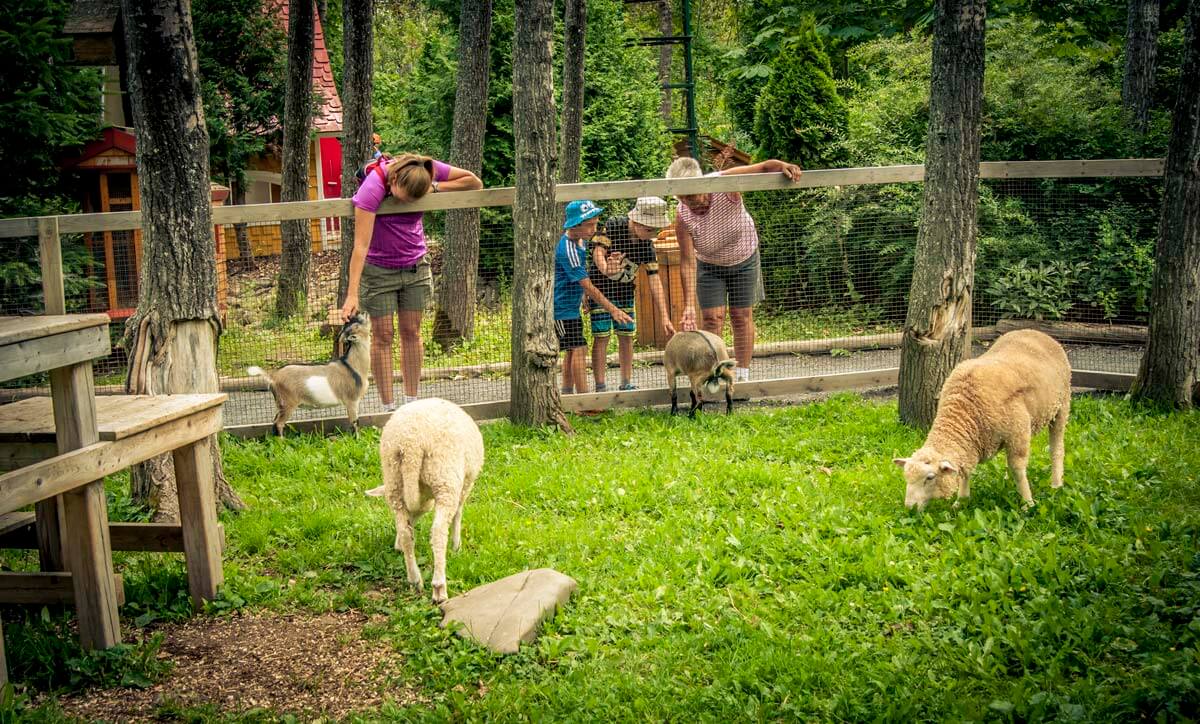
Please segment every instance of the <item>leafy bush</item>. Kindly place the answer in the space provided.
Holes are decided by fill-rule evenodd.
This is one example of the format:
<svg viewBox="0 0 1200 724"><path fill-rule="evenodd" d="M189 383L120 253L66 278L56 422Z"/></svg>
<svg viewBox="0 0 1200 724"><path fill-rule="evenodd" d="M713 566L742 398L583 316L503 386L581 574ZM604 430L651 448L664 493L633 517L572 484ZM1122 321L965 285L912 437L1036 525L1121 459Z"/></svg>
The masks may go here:
<svg viewBox="0 0 1200 724"><path fill-rule="evenodd" d="M1072 289L1088 266L1085 262L1070 263L1063 261L1040 262L1035 267L1023 259L998 274L986 291L1003 317L1030 318L1040 320L1061 320L1073 304Z"/></svg>
<svg viewBox="0 0 1200 724"><path fill-rule="evenodd" d="M38 313L44 311L39 243L37 237L17 237L4 240L0 247L0 314ZM65 294L68 312L85 311L88 290L103 288L103 261L92 257L79 235L62 235L61 240ZM32 196L0 199L0 216L34 216L78 213L78 207L64 198L39 199ZM90 265L93 273L87 273Z"/></svg>

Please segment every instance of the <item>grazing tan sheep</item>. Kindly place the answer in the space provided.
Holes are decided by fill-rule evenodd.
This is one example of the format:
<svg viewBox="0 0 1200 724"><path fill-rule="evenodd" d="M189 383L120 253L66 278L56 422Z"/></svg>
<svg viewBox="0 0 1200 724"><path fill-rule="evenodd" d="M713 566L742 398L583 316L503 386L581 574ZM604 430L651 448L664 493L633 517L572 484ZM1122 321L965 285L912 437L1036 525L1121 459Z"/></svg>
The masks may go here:
<svg viewBox="0 0 1200 724"><path fill-rule="evenodd" d="M688 374L691 384L689 417L693 417L703 402L703 394L705 390L714 395L719 391L722 378L726 383L727 414L732 413L732 395L734 387L734 369L737 361L731 358L721 337L707 331L696 330L676 333L668 342L664 351L663 364L671 394L671 415L678 412L676 376L681 373Z"/></svg>
<svg viewBox="0 0 1200 724"><path fill-rule="evenodd" d="M1031 437L1049 424L1049 443L1052 467L1051 486L1058 489L1063 483L1064 435L1070 408L1070 364L1062 346L1046 334L1033 330L1020 330L1002 335L984 355L958 364L942 386L936 417L923 446L907 458L897 458L893 461L903 468L906 481L905 506L921 509L933 498L970 497L969 477L974 468L1004 447L1010 472L1027 507L1034 503L1026 473Z"/></svg>
<svg viewBox="0 0 1200 724"><path fill-rule="evenodd" d="M357 432L358 420L358 406L368 387L367 377L370 367L370 329L366 315L359 313L346 322L338 332L337 347L342 352L338 358L326 364L292 364L269 372L257 366L247 367L249 375L265 377L278 407L278 411L273 423L276 434L282 436L286 423L297 407L327 407L341 404L345 406L350 423Z"/></svg>
<svg viewBox="0 0 1200 724"><path fill-rule="evenodd" d="M475 421L457 405L442 399L428 398L402 405L391 417L381 432L380 449L383 485L366 492L369 496L386 497L394 512L397 528L395 548L404 554L409 583L419 590L423 588L422 575L415 558L413 527L419 516L432 509L434 514L430 538L433 558L432 599L435 604L447 600L446 565L447 538L452 529L451 543L456 551L461 547L461 519L464 506L483 465L484 453L482 437Z"/></svg>

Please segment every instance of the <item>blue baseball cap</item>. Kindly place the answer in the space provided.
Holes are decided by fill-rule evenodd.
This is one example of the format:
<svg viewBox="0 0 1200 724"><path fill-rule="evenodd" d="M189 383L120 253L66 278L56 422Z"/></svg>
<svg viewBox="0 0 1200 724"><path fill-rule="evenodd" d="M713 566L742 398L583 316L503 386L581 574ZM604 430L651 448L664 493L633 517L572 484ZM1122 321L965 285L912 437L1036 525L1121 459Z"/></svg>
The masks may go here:
<svg viewBox="0 0 1200 724"><path fill-rule="evenodd" d="M603 213L604 209L595 205L591 200L576 200L568 203L565 208L565 215L566 219L563 228L568 229L580 224Z"/></svg>

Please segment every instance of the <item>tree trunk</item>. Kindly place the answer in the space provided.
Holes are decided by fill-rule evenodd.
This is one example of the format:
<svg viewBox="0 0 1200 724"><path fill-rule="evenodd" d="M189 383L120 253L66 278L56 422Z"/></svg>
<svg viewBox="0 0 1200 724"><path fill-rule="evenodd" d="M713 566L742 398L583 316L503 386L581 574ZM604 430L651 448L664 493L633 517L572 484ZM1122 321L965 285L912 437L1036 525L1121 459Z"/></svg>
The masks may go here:
<svg viewBox="0 0 1200 724"><path fill-rule="evenodd" d="M137 140L137 168L140 177L144 244L138 308L126 327L133 356L125 391L137 394L217 393L216 349L219 323L216 295L217 284L209 183L208 140L201 101L195 48L189 6L176 0L122 1L133 117ZM178 519L178 504L169 455L133 469L131 487L135 498L153 504L157 519ZM218 489L222 501L232 506L245 507L227 484ZM212 438L217 481L224 482L219 451Z"/></svg>
<svg viewBox="0 0 1200 724"><path fill-rule="evenodd" d="M658 79L662 90L662 98L660 111L664 121L669 128L673 124L672 89L666 85L671 82L671 71L673 46L664 44L659 49ZM658 8L660 35L666 37L674 35L674 26L673 22L671 0L660 0Z"/></svg>
<svg viewBox="0 0 1200 724"><path fill-rule="evenodd" d="M244 222L234 223L235 238L238 251L238 268L245 270L255 268L253 251L248 232L248 225ZM237 206L244 206L246 197L245 180L233 183L233 203Z"/></svg>
<svg viewBox="0 0 1200 724"><path fill-rule="evenodd" d="M580 177L586 28L586 0L565 0L564 17L564 61L563 65L562 118L559 176L561 183L577 183Z"/></svg>
<svg viewBox="0 0 1200 724"><path fill-rule="evenodd" d="M1143 133L1148 129L1150 107L1155 75L1160 8L1160 0L1129 0L1128 7L1124 72L1122 88L1122 103L1131 124L1139 132Z"/></svg>
<svg viewBox="0 0 1200 724"><path fill-rule="evenodd" d="M449 163L482 176L483 143L487 116L492 0L462 0L458 55L459 61L451 148ZM443 263L433 324L433 339L446 351L473 337L480 236L480 209L450 209L447 213L443 246Z"/></svg>
<svg viewBox="0 0 1200 724"><path fill-rule="evenodd" d="M565 430L571 430L562 410L555 378L558 357L557 342L553 327L552 296L557 217L554 199L555 179L555 112L552 66L552 36L554 25L551 0L516 0L515 13L513 88L516 170L516 195L514 209L515 250L514 255L511 397L510 418L514 423L536 426L555 423Z"/></svg>
<svg viewBox="0 0 1200 724"><path fill-rule="evenodd" d="M359 186L355 173L371 158L373 75L373 30L374 0L361 0L357 2L342 2L343 41L343 81L342 93L344 128L342 143L343 156L341 182L342 196L347 199L353 196ZM353 250L354 234L354 218L352 214L341 219L340 267L337 303L339 307L344 303L348 285L349 265Z"/></svg>
<svg viewBox="0 0 1200 724"><path fill-rule="evenodd" d="M288 77L283 134L281 201L287 202L308 200L309 147L312 124L312 70L314 39L314 16L312 0L289 1L288 42ZM277 317L286 318L301 312L306 307L311 251L311 235L308 220L281 221L282 245L275 312Z"/></svg>
<svg viewBox="0 0 1200 724"><path fill-rule="evenodd" d="M922 222L919 230L908 310L903 333L899 377L899 410L902 423L927 429L933 421L942 384L970 347L974 264L976 247L986 0L937 0L932 61L931 93Z"/></svg>
<svg viewBox="0 0 1200 724"><path fill-rule="evenodd" d="M1132 392L1134 398L1177 409L1189 409L1200 403L1200 1L1192 0L1189 4L1179 93L1174 112L1172 132L1165 162L1165 186L1156 253L1156 264L1152 290L1148 342Z"/></svg>

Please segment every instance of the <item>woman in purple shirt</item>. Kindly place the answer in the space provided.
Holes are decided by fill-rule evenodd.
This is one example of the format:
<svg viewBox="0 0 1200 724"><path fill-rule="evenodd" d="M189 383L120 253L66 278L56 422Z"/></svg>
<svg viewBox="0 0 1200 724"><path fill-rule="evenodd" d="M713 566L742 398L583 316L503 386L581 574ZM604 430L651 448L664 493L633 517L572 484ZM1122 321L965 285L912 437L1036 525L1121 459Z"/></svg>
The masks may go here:
<svg viewBox="0 0 1200 724"><path fill-rule="evenodd" d="M378 167L370 169L352 200L355 210L354 247L350 263L347 295L342 310L342 319L347 320L360 309L360 283L363 288L361 307L371 318L372 340L371 358L373 375L386 411L395 410L392 391L394 318L398 319L401 344L401 361L406 403L416 399L423 356L420 328L423 312L432 294L432 273L426 255L427 248L423 225L423 211L387 214L377 218L376 213L385 198L390 195L403 204L417 201L429 192L474 190L482 188L482 181L473 173L424 156L406 154L390 160L382 158Z"/></svg>

